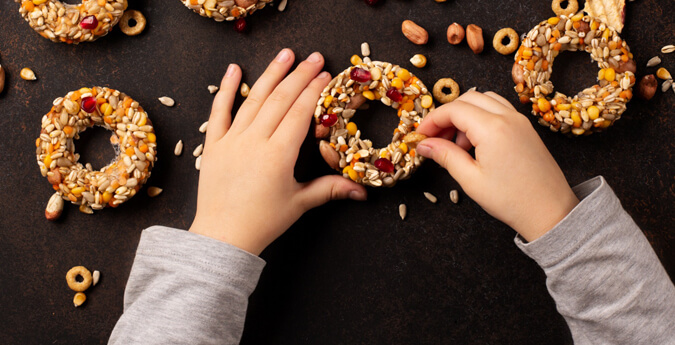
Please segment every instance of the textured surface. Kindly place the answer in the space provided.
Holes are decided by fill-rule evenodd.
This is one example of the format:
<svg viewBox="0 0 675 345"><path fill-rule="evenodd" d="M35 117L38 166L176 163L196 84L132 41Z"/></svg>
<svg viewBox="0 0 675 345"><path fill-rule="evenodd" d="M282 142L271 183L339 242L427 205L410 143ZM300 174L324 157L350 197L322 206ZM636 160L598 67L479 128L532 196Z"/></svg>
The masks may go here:
<svg viewBox="0 0 675 345"><path fill-rule="evenodd" d="M280 48L292 47L301 58L318 49L327 57L327 70L335 74L345 68L364 40L370 43L373 57L408 66L411 55L424 53L431 63L423 70L412 69L429 85L442 77L453 77L464 89L494 90L517 103L510 76L512 57L500 56L488 45L482 55L475 56L465 44L455 47L445 42L445 30L451 22L476 23L484 29L486 42L502 27L511 26L521 34L552 13L548 1L449 1L440 5L431 0L403 1L387 0L373 9L360 0L292 1L284 13L269 7L248 19L252 32L241 36L230 25L198 17L178 1L140 0L129 6L142 11L149 21L144 34L128 38L117 30L94 43L71 46L55 44L37 35L20 17L17 3L0 2L0 62L7 71L7 84L0 98L2 170L0 225L4 237L0 244L0 308L0 336L4 343L104 344L122 310L123 292L141 230L154 224L188 228L194 215L197 177L191 152L204 138L196 129L208 116L212 97L205 86L218 83L228 63L240 62L251 85ZM426 163L411 180L391 189L371 190L368 203L335 202L310 212L262 254L268 264L251 299L243 344L451 343L484 344L570 344L569 332L546 291L543 272L513 245L513 231L490 217L460 192L460 204L451 204L447 193L458 186L438 165ZM41 116L48 111L52 100L68 91L92 84L119 88L141 102L155 123L159 145L159 161L148 184L165 188L164 193L152 200L143 192L119 208L90 215L80 214L75 206L67 205L61 220L51 224L44 219L44 207L52 191L35 163L34 148ZM675 233L675 164L674 117L675 93L658 93L651 102L633 101L624 117L607 132L573 140L536 126L573 185L599 174L604 176L655 247L670 276L675 278ZM645 62L671 41L675 26L675 8L662 0L642 0L629 4L625 34L638 63L638 76L646 74ZM596 70L585 53L566 53L557 58L553 81L561 91L573 92L593 82ZM64 276L68 269L77 264L102 271L101 283L89 292L85 307L75 310ZM104 130L94 130L77 143L84 160L100 167L114 157ZM372 114L383 126L358 113L355 121L375 143L386 143L397 120L382 106ZM312 141L307 139L296 171L302 180L329 173ZM422 47L412 45L399 33L402 20L412 19L430 31L430 43ZM37 82L22 81L17 74L22 67L31 67L39 77ZM186 144L183 157L172 156L173 145L181 138ZM166 95L178 102L174 108L163 107L155 98ZM399 203L408 204L407 221L398 220ZM439 196L439 203L431 204L423 197L424 190ZM666 55L663 65L675 71L675 55Z"/></svg>

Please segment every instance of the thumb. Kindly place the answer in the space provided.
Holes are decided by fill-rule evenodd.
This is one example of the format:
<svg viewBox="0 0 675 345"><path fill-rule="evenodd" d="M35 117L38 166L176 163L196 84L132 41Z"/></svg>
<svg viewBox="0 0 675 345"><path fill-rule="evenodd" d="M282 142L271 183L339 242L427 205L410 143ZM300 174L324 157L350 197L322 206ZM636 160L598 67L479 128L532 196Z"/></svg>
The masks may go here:
<svg viewBox="0 0 675 345"><path fill-rule="evenodd" d="M418 154L433 160L444 168L461 184L469 179L470 176L474 174L477 167L476 162L467 151L452 141L440 138L428 138L419 143L416 149Z"/></svg>
<svg viewBox="0 0 675 345"><path fill-rule="evenodd" d="M312 208L320 206L332 200L349 199L360 201L366 200L367 196L365 187L341 176L334 175L325 176L303 184L298 196L300 203L308 210Z"/></svg>

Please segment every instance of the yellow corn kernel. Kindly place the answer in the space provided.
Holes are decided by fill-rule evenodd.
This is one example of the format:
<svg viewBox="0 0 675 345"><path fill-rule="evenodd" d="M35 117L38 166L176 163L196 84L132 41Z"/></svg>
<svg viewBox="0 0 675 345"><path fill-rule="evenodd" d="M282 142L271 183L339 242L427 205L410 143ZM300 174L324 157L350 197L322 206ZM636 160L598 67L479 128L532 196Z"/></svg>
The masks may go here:
<svg viewBox="0 0 675 345"><path fill-rule="evenodd" d="M672 79L672 77L670 73L666 68L662 67L657 70L657 77L664 80Z"/></svg>
<svg viewBox="0 0 675 345"><path fill-rule="evenodd" d="M76 196L80 196L85 190L85 188L80 186L81 187L76 187L72 189L71 188L71 193Z"/></svg>
<svg viewBox="0 0 675 345"><path fill-rule="evenodd" d="M539 98L538 100L538 104L537 104L540 111L540 112L544 113L548 112L551 108L550 102L547 99L543 98Z"/></svg>
<svg viewBox="0 0 675 345"><path fill-rule="evenodd" d="M342 173L345 174L349 174L349 171L354 169L351 166L347 165L344 169L343 167Z"/></svg>
<svg viewBox="0 0 675 345"><path fill-rule="evenodd" d="M615 81L616 72L615 71L613 68L606 68L604 74L604 79L610 82Z"/></svg>
<svg viewBox="0 0 675 345"><path fill-rule="evenodd" d="M605 71L604 69L600 69L598 72L598 80L600 81L604 79L605 75Z"/></svg>
<svg viewBox="0 0 675 345"><path fill-rule="evenodd" d="M26 11L31 12L35 9L34 5L32 1L28 0L29 1L23 1L22 6Z"/></svg>
<svg viewBox="0 0 675 345"><path fill-rule="evenodd" d="M589 117L592 120L594 120L598 118L600 113L599 109L595 106L590 106L587 110Z"/></svg>
<svg viewBox="0 0 675 345"><path fill-rule="evenodd" d="M357 55L353 55L350 60L351 64L353 65L357 65L362 64L362 59Z"/></svg>
<svg viewBox="0 0 675 345"><path fill-rule="evenodd" d="M25 80L32 81L37 79L37 78L34 72L29 68L22 68L20 72L20 77Z"/></svg>
<svg viewBox="0 0 675 345"><path fill-rule="evenodd" d="M580 117L578 112L577 111L573 111L571 114L571 118L574 122L574 124L573 126L577 128L581 126L582 122L581 117Z"/></svg>
<svg viewBox="0 0 675 345"><path fill-rule="evenodd" d="M333 97L329 95L327 95L323 103L324 107L327 108L329 107L333 99Z"/></svg>
<svg viewBox="0 0 675 345"><path fill-rule="evenodd" d="M584 15L583 11L580 12L572 17L570 19L575 22L580 20L582 19Z"/></svg>
<svg viewBox="0 0 675 345"><path fill-rule="evenodd" d="M404 84L402 79L400 78L394 78L391 82L391 86L394 87L399 90L403 88Z"/></svg>
<svg viewBox="0 0 675 345"><path fill-rule="evenodd" d="M101 103L100 109L104 116L109 116L111 115L113 111L112 106L108 103L103 103L102 105Z"/></svg>
<svg viewBox="0 0 675 345"><path fill-rule="evenodd" d="M79 292L75 294L73 301L75 307L79 307L80 306L86 301L86 296L83 292Z"/></svg>
<svg viewBox="0 0 675 345"><path fill-rule="evenodd" d="M433 104L433 98L429 95L423 95L421 99L421 106L426 109L430 108Z"/></svg>
<svg viewBox="0 0 675 345"><path fill-rule="evenodd" d="M599 22L595 21L593 21L590 26L591 30L597 30L599 27Z"/></svg>
<svg viewBox="0 0 675 345"><path fill-rule="evenodd" d="M548 24L553 25L557 25L559 23L560 19L559 17L552 17L548 19Z"/></svg>
<svg viewBox="0 0 675 345"><path fill-rule="evenodd" d="M399 149L403 152L401 153L406 154L408 151L408 147L406 143L402 143L399 145Z"/></svg>
<svg viewBox="0 0 675 345"><path fill-rule="evenodd" d="M354 181L358 181L359 176L357 172L355 170L351 169L348 172L349 177Z"/></svg>
<svg viewBox="0 0 675 345"><path fill-rule="evenodd" d="M571 109L571 105L569 104L558 104L557 107L559 111L567 111Z"/></svg>
<svg viewBox="0 0 675 345"><path fill-rule="evenodd" d="M346 126L347 132L348 130L349 135L355 135L358 129L356 124L353 122L349 122Z"/></svg>
<svg viewBox="0 0 675 345"><path fill-rule="evenodd" d="M93 91L89 88L84 87L79 90L77 90L81 93L80 94L90 93Z"/></svg>
<svg viewBox="0 0 675 345"><path fill-rule="evenodd" d="M365 91L362 93L365 98L369 100L374 100L375 98L375 96L373 92L369 90L367 91Z"/></svg>
<svg viewBox="0 0 675 345"><path fill-rule="evenodd" d="M44 3L48 0L32 0L33 4L35 5L39 5Z"/></svg>
<svg viewBox="0 0 675 345"><path fill-rule="evenodd" d="M157 142L156 141L156 137L154 133L147 133L147 138L148 142L153 143Z"/></svg>
<svg viewBox="0 0 675 345"><path fill-rule="evenodd" d="M101 196L104 203L108 203L111 199L113 195L110 193L106 191Z"/></svg>
<svg viewBox="0 0 675 345"><path fill-rule="evenodd" d="M398 78L405 82L409 80L411 77L411 75L409 71L405 69L401 68L396 74Z"/></svg>
<svg viewBox="0 0 675 345"><path fill-rule="evenodd" d="M44 163L47 169L49 169L52 162L51 155L49 154L47 154L44 159Z"/></svg>
<svg viewBox="0 0 675 345"><path fill-rule="evenodd" d="M414 110L414 103L411 101L407 101L409 102L404 103L401 105L401 109L402 109L409 112L413 110Z"/></svg>
<svg viewBox="0 0 675 345"><path fill-rule="evenodd" d="M602 37L605 41L609 40L610 32L609 28L607 28L603 33Z"/></svg>
<svg viewBox="0 0 675 345"><path fill-rule="evenodd" d="M413 65L414 66L418 68L422 68L426 66L427 62L427 58L424 55L420 54L415 54L410 60L410 61Z"/></svg>

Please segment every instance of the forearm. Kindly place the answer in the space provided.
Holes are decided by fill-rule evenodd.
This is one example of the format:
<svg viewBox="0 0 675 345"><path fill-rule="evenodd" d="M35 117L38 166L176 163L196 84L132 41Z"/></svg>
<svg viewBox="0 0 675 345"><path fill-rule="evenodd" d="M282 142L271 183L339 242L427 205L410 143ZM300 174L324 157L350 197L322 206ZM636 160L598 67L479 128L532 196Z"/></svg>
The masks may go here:
<svg viewBox="0 0 675 345"><path fill-rule="evenodd" d="M238 344L242 333L248 300L256 285L264 264L264 260L231 245L185 231L161 227L152 227L143 231L125 293L124 312L112 333L109 344L158 344L179 343L202 344Z"/></svg>
<svg viewBox="0 0 675 345"><path fill-rule="evenodd" d="M538 262L546 273L548 290L556 302L558 310L566 319L576 344L671 344L675 338L675 288L649 243L641 231L625 211L605 180L599 177L576 187L575 192L582 202L552 230L534 242L526 244L518 237L515 241L523 251Z"/></svg>

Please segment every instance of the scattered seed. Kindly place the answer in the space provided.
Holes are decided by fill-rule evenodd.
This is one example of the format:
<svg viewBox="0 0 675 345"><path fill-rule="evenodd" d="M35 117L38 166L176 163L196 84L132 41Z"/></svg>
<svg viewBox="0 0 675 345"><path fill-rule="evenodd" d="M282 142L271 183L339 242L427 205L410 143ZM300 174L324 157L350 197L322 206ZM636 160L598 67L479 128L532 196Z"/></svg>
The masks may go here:
<svg viewBox="0 0 675 345"><path fill-rule="evenodd" d="M452 190L450 193L450 197L451 201L455 204L457 204L459 200L459 195L457 190Z"/></svg>
<svg viewBox="0 0 675 345"><path fill-rule="evenodd" d="M284 11L287 5L287 0L281 0L281 1L278 6L277 8L280 12Z"/></svg>
<svg viewBox="0 0 675 345"><path fill-rule="evenodd" d="M199 171L201 167L201 162L202 156L200 156L196 158L195 165L196 170L198 170Z"/></svg>
<svg viewBox="0 0 675 345"><path fill-rule="evenodd" d="M246 98L247 97L248 97L250 90L250 88L246 83L242 83L241 85L240 92L241 96Z"/></svg>
<svg viewBox="0 0 675 345"><path fill-rule="evenodd" d="M667 92L673 85L673 80L671 79L664 81L662 85L662 92Z"/></svg>
<svg viewBox="0 0 675 345"><path fill-rule="evenodd" d="M208 90L211 94L215 94L217 91L218 93L219 87L214 85L210 85L208 86Z"/></svg>
<svg viewBox="0 0 675 345"><path fill-rule="evenodd" d="M672 79L672 77L669 71L666 69L662 67L657 70L657 77L664 80Z"/></svg>
<svg viewBox="0 0 675 345"><path fill-rule="evenodd" d="M661 52L665 54L666 54L670 53L675 52L675 45L667 45L663 47L662 46Z"/></svg>
<svg viewBox="0 0 675 345"><path fill-rule="evenodd" d="M361 50L363 58L364 57L367 57L371 54L369 45L367 42L363 42L361 45Z"/></svg>
<svg viewBox="0 0 675 345"><path fill-rule="evenodd" d="M199 128L199 132L204 133L206 133L208 124L208 121L204 122Z"/></svg>
<svg viewBox="0 0 675 345"><path fill-rule="evenodd" d="M659 56L655 56L649 60L647 64L647 67L654 67L658 65L662 62L661 58Z"/></svg>
<svg viewBox="0 0 675 345"><path fill-rule="evenodd" d="M174 106L175 102L172 98L164 96L158 99L162 104L168 107L170 107Z"/></svg>
<svg viewBox="0 0 675 345"><path fill-rule="evenodd" d="M476 88L475 86L471 88L466 91L466 92L470 92L475 91L477 90L477 86Z"/></svg>
<svg viewBox="0 0 675 345"><path fill-rule="evenodd" d="M20 72L20 77L25 80L32 81L32 80L36 80L37 78L34 72L29 68L23 68Z"/></svg>
<svg viewBox="0 0 675 345"><path fill-rule="evenodd" d="M96 286L100 278L100 272L97 270L95 270L92 275L92 282L93 286Z"/></svg>
<svg viewBox="0 0 675 345"><path fill-rule="evenodd" d="M93 210L87 204L83 203L82 203L79 208L79 211L86 214L93 214Z"/></svg>
<svg viewBox="0 0 675 345"><path fill-rule="evenodd" d="M163 189L158 187L150 186L147 191L148 196L152 197L156 197L157 196L163 192Z"/></svg>
<svg viewBox="0 0 675 345"><path fill-rule="evenodd" d="M78 307L82 305L86 300L86 295L82 292L77 292L74 297L73 302L75 307Z"/></svg>
<svg viewBox="0 0 675 345"><path fill-rule="evenodd" d="M427 58L424 55L420 54L415 54L410 60L410 61L413 65L414 66L418 68L422 68L426 66L427 62Z"/></svg>
<svg viewBox="0 0 675 345"><path fill-rule="evenodd" d="M5 72L2 66L0 64L0 92L1 94L4 88L5 82Z"/></svg>
<svg viewBox="0 0 675 345"><path fill-rule="evenodd" d="M177 156L180 156L182 153L183 148L183 144L182 140L179 140L176 145L174 150L174 154Z"/></svg>
<svg viewBox="0 0 675 345"><path fill-rule="evenodd" d="M399 207L399 215L402 220L406 220L405 219L407 215L407 206L404 204L400 204Z"/></svg>
<svg viewBox="0 0 675 345"><path fill-rule="evenodd" d="M193 156L196 157L202 156L201 155L203 151L203 144L201 144L195 148L193 152Z"/></svg>
<svg viewBox="0 0 675 345"><path fill-rule="evenodd" d="M430 202L435 203L437 202L437 198L432 194L427 192L424 192L424 195Z"/></svg>

